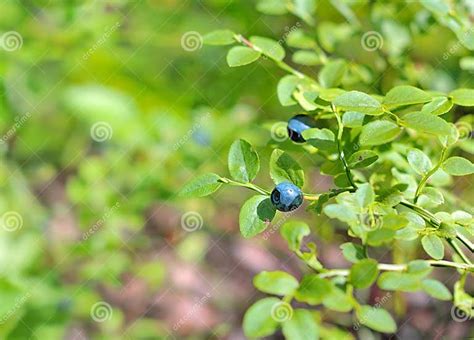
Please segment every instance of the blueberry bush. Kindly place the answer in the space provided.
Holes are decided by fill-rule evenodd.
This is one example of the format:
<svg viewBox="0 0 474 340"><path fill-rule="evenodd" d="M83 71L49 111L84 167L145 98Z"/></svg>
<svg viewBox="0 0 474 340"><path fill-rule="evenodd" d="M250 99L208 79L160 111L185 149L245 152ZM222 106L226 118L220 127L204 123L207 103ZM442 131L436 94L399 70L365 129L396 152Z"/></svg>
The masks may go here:
<svg viewBox="0 0 474 340"><path fill-rule="evenodd" d="M316 5L315 1L260 0L257 5L258 10L269 15L295 15L297 20L280 39L258 36L247 37L240 33L221 29L206 34L202 39L206 45L229 46L226 58L229 67L241 67L261 60L263 67L273 64L282 71L275 71L273 87L282 107L289 107L287 122L272 120L267 112L263 125L269 139L264 145L257 139L257 146L242 137L233 141L228 154L228 174L203 173L180 190L181 197L204 197L229 187L240 187L255 192L241 206L239 218L240 232L244 238L254 238L277 229L290 250L306 267L300 280L285 271L263 271L253 278L254 287L269 296L259 300L249 307L243 319L243 329L247 337L265 337L281 330L287 339L343 338L350 335L338 325L337 318L322 318L319 309L349 314L353 317L353 330L357 331L363 326L382 333L396 333L400 308L389 311L384 300L372 306L356 293L375 286L386 293L385 297L399 299L403 292L423 291L434 299L449 301L451 311L468 319L474 316L474 300L465 287L473 275L474 229L472 198L464 200L453 189L456 183L471 183L474 172L472 130L474 95L472 76L474 42L473 7L469 1L422 0L410 11L403 11L406 4L395 2L329 1ZM296 209L305 209L316 216L323 214L333 221L332 227L346 234L348 241L340 244L341 254L352 265L346 268L330 268L322 262L315 243L306 240L320 227L311 221L293 217ZM424 39L437 34L453 34L456 42L447 50L428 51L429 57L423 56ZM305 174L316 168L323 175L332 177L333 187L321 188ZM434 275L438 271L451 271L457 280L449 288ZM331 10L340 14L339 22L324 22L324 13ZM450 68L455 75L448 80L440 67L455 62ZM278 214L283 214L278 223L273 222Z"/></svg>

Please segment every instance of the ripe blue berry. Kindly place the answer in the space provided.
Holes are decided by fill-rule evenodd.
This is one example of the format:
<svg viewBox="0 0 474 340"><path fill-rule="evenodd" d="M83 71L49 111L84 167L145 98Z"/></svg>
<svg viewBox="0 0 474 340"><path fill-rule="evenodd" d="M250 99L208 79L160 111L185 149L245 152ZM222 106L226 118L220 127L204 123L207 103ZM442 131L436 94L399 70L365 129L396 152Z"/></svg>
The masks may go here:
<svg viewBox="0 0 474 340"><path fill-rule="evenodd" d="M303 200L303 193L298 187L291 183L287 182L284 182L277 185L274 189L271 194L271 201L273 205L276 209L280 211L285 212L291 211L297 209L302 204Z"/></svg>
<svg viewBox="0 0 474 340"><path fill-rule="evenodd" d="M287 128L290 139L297 143L301 143L306 142L302 135L302 132L308 129L312 128L316 126L316 120L312 117L308 115L300 114L290 119L288 122Z"/></svg>

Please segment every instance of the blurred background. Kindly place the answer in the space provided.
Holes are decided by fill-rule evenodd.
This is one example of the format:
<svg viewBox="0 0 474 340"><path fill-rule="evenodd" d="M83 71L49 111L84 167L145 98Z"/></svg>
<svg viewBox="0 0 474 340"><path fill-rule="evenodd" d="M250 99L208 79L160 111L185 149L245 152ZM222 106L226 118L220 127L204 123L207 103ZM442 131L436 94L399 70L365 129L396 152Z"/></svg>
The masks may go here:
<svg viewBox="0 0 474 340"><path fill-rule="evenodd" d="M427 89L445 91L461 86L474 87L474 57L449 28L437 24L433 14L416 2L375 3L347 1L360 21L328 2L320 0L312 18L289 14L272 17L261 3L258 12L254 1L186 0L64 0L3 0L0 5L0 77L0 143L0 191L0 339L244 339L241 327L243 312L261 295L252 286L252 278L258 271L282 269L300 277L306 269L287 250L275 227L253 240L244 240L238 232L238 212L249 191L224 188L207 199L179 200L176 195L184 183L207 171L227 175L227 149L236 138L245 138L256 146L265 165L271 150L265 146L276 143L295 152L298 160L308 169L308 192L320 192L332 187L331 177L320 175L317 161L271 132L276 122L287 120L296 108L281 108L276 95L276 84L284 73L267 60L237 70L226 67L226 48L202 47L201 34L224 27L243 34L268 36L278 40L289 35L293 28L307 27L310 35L318 36L326 55L337 55L351 61L351 77L343 86L382 93L397 83L419 84ZM390 299L388 308L397 312L400 338L464 338L471 332L472 322L454 322L450 315L451 303L434 301L425 295L416 293ZM338 246L346 240L344 227L321 216L310 215L300 208L297 215L310 221L322 258L327 267L347 266ZM321 319L336 322L339 328L327 325L327 338L356 338L350 315L321 313ZM361 47L360 33L372 29L382 32L385 46L375 54ZM317 78L321 62L301 55L288 62ZM462 178L455 186L457 194L468 199L474 197L472 183ZM382 294L375 289L362 293L361 298L373 304ZM358 337L376 339L381 337L362 328ZM268 176L256 179L263 187L272 188ZM472 113L458 110L455 118ZM449 284L455 281L455 276L442 279ZM394 18L382 22L382 16Z"/></svg>

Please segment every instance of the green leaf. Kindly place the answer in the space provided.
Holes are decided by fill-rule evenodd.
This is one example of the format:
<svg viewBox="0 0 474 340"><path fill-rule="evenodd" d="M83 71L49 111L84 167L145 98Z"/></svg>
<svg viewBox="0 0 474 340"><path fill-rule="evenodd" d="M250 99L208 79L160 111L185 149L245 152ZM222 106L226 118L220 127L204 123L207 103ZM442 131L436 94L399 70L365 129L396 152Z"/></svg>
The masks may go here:
<svg viewBox="0 0 474 340"><path fill-rule="evenodd" d="M328 62L320 71L318 77L319 81L323 87L328 88L337 87L341 82L346 72L347 68L347 64L344 60L340 59L336 59Z"/></svg>
<svg viewBox="0 0 474 340"><path fill-rule="evenodd" d="M431 296L439 300L443 300L448 301L452 300L452 296L451 292L447 289L445 285L438 281L433 279L426 279L422 281L422 286L424 291L426 292Z"/></svg>
<svg viewBox="0 0 474 340"><path fill-rule="evenodd" d="M391 229L385 228L381 228L369 232L367 235L367 243L372 246L379 246L384 243L388 243L392 241L395 235L395 231Z"/></svg>
<svg viewBox="0 0 474 340"><path fill-rule="evenodd" d="M181 190L179 194L180 197L187 197L185 198L194 197L203 197L213 193L223 184L219 181L221 177L213 173L208 173L210 174L205 174L198 177L194 179L190 182L185 185Z"/></svg>
<svg viewBox="0 0 474 340"><path fill-rule="evenodd" d="M444 203L444 197L440 191L434 188L430 187L425 187L422 192L422 195L419 196L417 203L421 206L427 208L433 208L438 206Z"/></svg>
<svg viewBox="0 0 474 340"><path fill-rule="evenodd" d="M355 111L363 113L370 115L379 115L383 113L383 109L381 103L374 98L364 93L357 91L351 91L342 94L335 98L332 102L335 106L345 111Z"/></svg>
<svg viewBox="0 0 474 340"><path fill-rule="evenodd" d="M287 13L287 4L285 0L260 0L257 5L257 10L265 14L270 15L282 15L286 13Z"/></svg>
<svg viewBox="0 0 474 340"><path fill-rule="evenodd" d="M351 300L346 293L331 282L331 286L332 286L331 290L327 291L323 299L323 305L327 308L335 311L342 312L349 312L353 308Z"/></svg>
<svg viewBox="0 0 474 340"><path fill-rule="evenodd" d="M387 108L392 108L401 106L425 103L431 100L431 96L424 91L412 86L403 85L395 87L388 92L385 97L383 103Z"/></svg>
<svg viewBox="0 0 474 340"><path fill-rule="evenodd" d="M352 111L348 111L344 113L342 118L342 122L345 128L346 127L352 128L361 127L363 124L365 114L358 112Z"/></svg>
<svg viewBox="0 0 474 340"><path fill-rule="evenodd" d="M287 181L291 182L297 186L301 188L304 184L304 172L300 165L288 154L281 150L275 149L272 153L270 160L270 176L274 182L276 184Z"/></svg>
<svg viewBox="0 0 474 340"><path fill-rule="evenodd" d="M329 152L337 152L337 145L335 141L335 137L334 133L330 130L325 128L321 129L315 128L305 130L302 134L304 139L309 143L315 147L321 150Z"/></svg>
<svg viewBox="0 0 474 340"><path fill-rule="evenodd" d="M431 256L432 258L440 260L444 257L444 246L442 241L438 236L431 234L429 235L425 235L421 240L422 245L427 254Z"/></svg>
<svg viewBox="0 0 474 340"><path fill-rule="evenodd" d="M348 207L344 205L340 204L329 204L325 206L323 210L326 215L331 218L335 218L343 222L349 223L358 221L358 218L355 212Z"/></svg>
<svg viewBox="0 0 474 340"><path fill-rule="evenodd" d="M423 113L427 113L435 115L442 115L452 109L453 103L449 98L442 96L438 97L436 97L430 102L424 105L421 111Z"/></svg>
<svg viewBox="0 0 474 340"><path fill-rule="evenodd" d="M203 36L203 43L207 45L228 45L232 44L236 42L234 38L235 33L229 30L218 30L210 32Z"/></svg>
<svg viewBox="0 0 474 340"><path fill-rule="evenodd" d="M228 51L227 58L227 62L230 67L244 66L253 62L259 59L261 55L261 53L254 50L248 47L242 46L235 46Z"/></svg>
<svg viewBox="0 0 474 340"><path fill-rule="evenodd" d="M253 283L256 288L263 292L270 294L285 296L291 294L298 288L299 284L297 280L291 275L285 272L281 271L275 271L271 272L263 271L254 277Z"/></svg>
<svg viewBox="0 0 474 340"><path fill-rule="evenodd" d="M386 290L395 291L412 292L418 290L420 286L419 277L417 276L399 272L383 272L380 276L377 282L378 286L382 289Z"/></svg>
<svg viewBox="0 0 474 340"><path fill-rule="evenodd" d="M377 278L379 273L377 261L373 259L363 259L353 265L350 271L349 279L355 288L366 288L373 284Z"/></svg>
<svg viewBox="0 0 474 340"><path fill-rule="evenodd" d="M360 245L348 242L343 244L340 247L342 250L344 258L349 261L353 263L355 263L361 260L366 259L364 248Z"/></svg>
<svg viewBox="0 0 474 340"><path fill-rule="evenodd" d="M348 160L348 164L350 168L354 169L367 167L377 161L379 157L374 151L370 150L360 150L351 155Z"/></svg>
<svg viewBox="0 0 474 340"><path fill-rule="evenodd" d="M422 278L431 273L433 269L429 263L428 261L422 260L413 260L415 261L410 261L407 266L407 273L411 275L413 277Z"/></svg>
<svg viewBox="0 0 474 340"><path fill-rule="evenodd" d="M322 64L322 60L321 56L316 53L312 51L301 50L296 52L292 55L292 61L301 65L308 66L314 66Z"/></svg>
<svg viewBox="0 0 474 340"><path fill-rule="evenodd" d="M295 294L295 299L301 302L305 302L312 305L316 305L322 303L323 299L326 294L331 288L331 283L321 278L316 274L306 274L303 278L298 289Z"/></svg>
<svg viewBox="0 0 474 340"><path fill-rule="evenodd" d="M356 312L357 316L360 323L376 331L386 333L394 333L397 328L396 324L392 317L385 309L373 307L368 305L364 305Z"/></svg>
<svg viewBox="0 0 474 340"><path fill-rule="evenodd" d="M281 227L280 232L281 235L287 242L290 250L295 251L300 249L302 240L304 237L310 234L310 229L308 225L304 222L300 221L288 221Z"/></svg>
<svg viewBox="0 0 474 340"><path fill-rule="evenodd" d="M392 230L398 230L406 226L409 222L409 220L405 217L404 216L391 213L392 214L388 214L383 217L383 228L384 228Z"/></svg>
<svg viewBox="0 0 474 340"><path fill-rule="evenodd" d="M474 89L470 89L462 88L453 91L449 94L452 99L454 103L454 104L462 106L474 106Z"/></svg>
<svg viewBox="0 0 474 340"><path fill-rule="evenodd" d="M281 61L285 58L285 51L283 47L276 41L265 37L253 36L250 38L250 42L260 49L264 55L276 60Z"/></svg>
<svg viewBox="0 0 474 340"><path fill-rule="evenodd" d="M397 138L402 130L394 123L386 120L377 120L369 123L363 126L361 134L359 140L361 145L366 146L372 146L384 144L389 142Z"/></svg>
<svg viewBox="0 0 474 340"><path fill-rule="evenodd" d="M314 101L318 98L318 92L314 91L315 90L308 91L301 89L297 89L293 94L294 99L295 99L302 108L306 111L313 111L319 108L315 105Z"/></svg>
<svg viewBox="0 0 474 340"><path fill-rule="evenodd" d="M281 302L278 298L270 297L272 298L265 298L258 301L249 308L246 312L244 316L243 323L243 328L244 332L247 337L263 337L268 336L274 333L278 326L278 322L272 316L272 311L273 307Z"/></svg>
<svg viewBox="0 0 474 340"><path fill-rule="evenodd" d="M414 112L403 116L403 120L406 124L406 126L420 132L443 136L444 135L449 135L451 132L451 127L446 121L439 117L428 113Z"/></svg>
<svg viewBox="0 0 474 340"><path fill-rule="evenodd" d="M356 191L355 194L355 198L360 208L365 208L367 207L374 202L375 194L372 187L369 183L365 183L361 185L360 185Z"/></svg>
<svg viewBox="0 0 474 340"><path fill-rule="evenodd" d="M408 162L412 168L415 172L421 175L424 175L430 171L433 167L432 163L428 156L420 150L418 149L413 149L409 151L407 156Z"/></svg>
<svg viewBox="0 0 474 340"><path fill-rule="evenodd" d="M246 238L251 238L266 229L268 223L272 221L276 212L270 200L267 196L259 195L255 195L245 202L240 211L239 222L241 234Z"/></svg>
<svg viewBox="0 0 474 340"><path fill-rule="evenodd" d="M314 318L312 314L309 310L301 309L295 310L291 319L287 320L282 323L282 331L286 339L297 340L315 340L319 339L319 327Z"/></svg>
<svg viewBox="0 0 474 340"><path fill-rule="evenodd" d="M293 93L296 89L300 81L298 77L292 75L288 75L280 79L277 88L277 95L282 106L289 106L297 104L293 97Z"/></svg>
<svg viewBox="0 0 474 340"><path fill-rule="evenodd" d="M231 175L235 180L246 183L252 181L256 176L260 168L260 164L258 155L249 143L242 139L237 140L231 145L228 157L228 163L229 171Z"/></svg>
<svg viewBox="0 0 474 340"><path fill-rule="evenodd" d="M456 157L451 157L446 160L442 165L443 170L449 174L455 176L464 176L469 175L474 173L474 164L469 161L468 159L460 157L454 156Z"/></svg>

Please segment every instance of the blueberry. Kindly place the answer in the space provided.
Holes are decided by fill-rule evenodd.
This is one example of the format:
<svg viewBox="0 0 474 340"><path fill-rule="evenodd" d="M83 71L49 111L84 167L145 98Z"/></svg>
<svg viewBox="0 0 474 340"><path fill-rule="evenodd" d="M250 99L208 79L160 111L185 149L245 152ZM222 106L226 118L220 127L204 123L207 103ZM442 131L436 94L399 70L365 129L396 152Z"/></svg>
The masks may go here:
<svg viewBox="0 0 474 340"><path fill-rule="evenodd" d="M297 143L301 143L306 142L302 135L302 132L308 129L312 128L316 126L316 120L312 117L308 115L300 114L290 119L288 122L287 128L290 139Z"/></svg>
<svg viewBox="0 0 474 340"><path fill-rule="evenodd" d="M274 189L271 194L271 201L273 205L276 209L280 211L285 212L291 211L297 209L302 204L303 200L303 193L298 187L291 183L287 182L284 182L277 185Z"/></svg>

